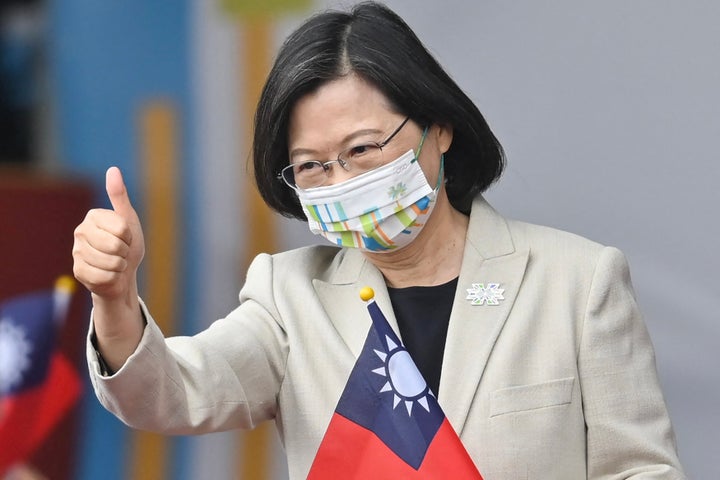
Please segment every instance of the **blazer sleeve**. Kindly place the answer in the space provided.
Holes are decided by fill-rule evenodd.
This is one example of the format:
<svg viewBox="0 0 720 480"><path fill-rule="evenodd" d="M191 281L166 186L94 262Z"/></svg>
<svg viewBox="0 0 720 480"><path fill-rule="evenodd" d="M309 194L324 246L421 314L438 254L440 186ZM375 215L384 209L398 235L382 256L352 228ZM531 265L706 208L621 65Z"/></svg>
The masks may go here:
<svg viewBox="0 0 720 480"><path fill-rule="evenodd" d="M681 479L685 478L677 456L674 435L657 376L653 347L635 300L626 259L620 251L606 246L599 257L589 294L583 328L578 361L587 434L587 466L589 479Z"/></svg>
<svg viewBox="0 0 720 480"><path fill-rule="evenodd" d="M285 332L274 303L272 283L272 257L262 254L255 259L248 271L246 283L241 292L241 305L224 319L216 321L206 330L192 337L177 337L165 338L144 304L141 305L147 322L140 344L122 367L112 375L104 377L97 353L90 340L93 334L92 321L88 338L87 355L91 379L96 395L102 404L126 424L135 428L169 434L195 434L239 428L253 428L257 423L276 416L277 396L283 378L287 349Z"/></svg>

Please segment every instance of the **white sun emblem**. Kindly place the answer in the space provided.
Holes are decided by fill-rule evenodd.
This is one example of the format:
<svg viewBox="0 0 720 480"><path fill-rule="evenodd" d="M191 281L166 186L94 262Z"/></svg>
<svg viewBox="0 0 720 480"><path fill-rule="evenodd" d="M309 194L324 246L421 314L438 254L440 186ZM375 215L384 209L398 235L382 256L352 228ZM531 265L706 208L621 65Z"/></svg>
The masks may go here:
<svg viewBox="0 0 720 480"><path fill-rule="evenodd" d="M504 294L504 289L499 288L500 284L494 283L488 283L486 287L482 282L478 284L472 284L472 288L467 289L468 295L465 300L471 300L471 305L499 305L499 301L504 299L503 292Z"/></svg>
<svg viewBox="0 0 720 480"><path fill-rule="evenodd" d="M386 336L385 338L389 354L375 349L374 351L384 365L371 371L388 379L379 392L393 392L393 409L403 402L409 416L412 415L413 406L416 402L429 412L430 408L428 401L428 395L432 395L426 383L406 349L396 344L393 340Z"/></svg>
<svg viewBox="0 0 720 480"><path fill-rule="evenodd" d="M27 371L30 366L30 355L32 348L23 329L14 325L5 318L0 321L0 393L7 392L21 381L23 374Z"/></svg>

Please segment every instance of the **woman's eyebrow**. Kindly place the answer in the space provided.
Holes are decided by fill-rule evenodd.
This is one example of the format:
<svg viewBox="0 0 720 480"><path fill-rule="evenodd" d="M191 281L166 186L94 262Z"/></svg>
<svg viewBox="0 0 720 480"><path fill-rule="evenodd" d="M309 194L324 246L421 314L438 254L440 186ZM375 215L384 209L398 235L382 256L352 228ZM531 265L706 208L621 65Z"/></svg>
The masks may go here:
<svg viewBox="0 0 720 480"><path fill-rule="evenodd" d="M340 145L347 145L355 139L367 135L378 135L384 132L378 129L363 129L355 131L349 134L341 140ZM293 156L307 155L315 155L319 153L318 150L307 148L299 147L291 150L289 155L291 159Z"/></svg>

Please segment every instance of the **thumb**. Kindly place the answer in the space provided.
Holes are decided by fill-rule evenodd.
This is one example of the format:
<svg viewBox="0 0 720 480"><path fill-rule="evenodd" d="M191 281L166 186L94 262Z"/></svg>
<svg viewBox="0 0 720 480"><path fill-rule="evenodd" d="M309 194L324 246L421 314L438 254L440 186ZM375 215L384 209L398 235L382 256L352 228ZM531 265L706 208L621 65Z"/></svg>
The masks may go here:
<svg viewBox="0 0 720 480"><path fill-rule="evenodd" d="M114 211L127 220L135 216L135 212L130 201L123 179L122 175L118 167L110 167L106 173L106 190Z"/></svg>

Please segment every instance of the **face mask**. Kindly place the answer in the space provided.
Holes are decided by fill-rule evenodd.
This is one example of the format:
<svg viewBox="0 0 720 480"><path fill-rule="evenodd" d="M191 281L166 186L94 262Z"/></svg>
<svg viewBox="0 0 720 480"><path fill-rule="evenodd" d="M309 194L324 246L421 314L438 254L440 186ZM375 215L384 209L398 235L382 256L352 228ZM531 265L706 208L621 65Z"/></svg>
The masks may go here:
<svg viewBox="0 0 720 480"><path fill-rule="evenodd" d="M322 236L339 246L360 248L371 252L386 252L404 247L417 236L432 211L442 179L443 163L442 156L436 189L430 187L413 151L411 150L392 162L338 184L296 191L312 232Z"/></svg>

